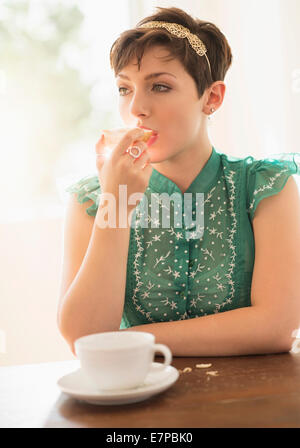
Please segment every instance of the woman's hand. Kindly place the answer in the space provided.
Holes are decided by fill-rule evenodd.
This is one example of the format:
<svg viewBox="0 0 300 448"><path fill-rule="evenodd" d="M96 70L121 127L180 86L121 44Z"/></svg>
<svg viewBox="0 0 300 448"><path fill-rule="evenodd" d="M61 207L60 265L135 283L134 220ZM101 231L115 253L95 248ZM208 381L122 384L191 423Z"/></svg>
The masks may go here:
<svg viewBox="0 0 300 448"><path fill-rule="evenodd" d="M99 181L101 188L101 193L109 193L115 196L117 208L119 203L119 185L127 185L127 198L136 193L144 193L149 183L152 172L152 168L149 163L150 157L147 151L148 145L142 141L145 132L139 128L133 128L124 135L108 156L104 152L104 140L103 135L96 145L96 152L97 156L96 165L98 173ZM134 145L139 147L143 151L139 158L135 159L125 151L130 147ZM130 211L137 206L137 202L134 206L127 203L127 210Z"/></svg>

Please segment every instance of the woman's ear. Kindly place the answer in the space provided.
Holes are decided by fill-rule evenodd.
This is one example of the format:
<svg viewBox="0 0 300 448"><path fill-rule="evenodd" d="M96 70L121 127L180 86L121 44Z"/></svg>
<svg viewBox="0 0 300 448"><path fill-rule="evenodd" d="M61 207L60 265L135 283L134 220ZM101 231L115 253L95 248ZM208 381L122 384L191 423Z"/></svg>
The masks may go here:
<svg viewBox="0 0 300 448"><path fill-rule="evenodd" d="M224 82L220 81L218 81L213 84L207 90L207 98L205 103L203 107L203 112L209 115L212 113L212 109L214 109L214 112L221 107L222 104L224 99L226 90L226 86Z"/></svg>

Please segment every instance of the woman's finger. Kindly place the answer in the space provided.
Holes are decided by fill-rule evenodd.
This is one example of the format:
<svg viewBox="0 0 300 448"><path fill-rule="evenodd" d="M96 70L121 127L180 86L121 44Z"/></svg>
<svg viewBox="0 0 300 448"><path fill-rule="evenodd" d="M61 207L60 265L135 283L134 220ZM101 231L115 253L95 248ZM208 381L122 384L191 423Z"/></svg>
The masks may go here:
<svg viewBox="0 0 300 448"><path fill-rule="evenodd" d="M144 167L150 160L150 156L146 149L142 152L142 153L139 158L134 161L134 167L139 168L144 168ZM146 144L145 145L146 147Z"/></svg>
<svg viewBox="0 0 300 448"><path fill-rule="evenodd" d="M120 141L113 150L112 153L112 158L115 159L120 157L120 156L125 154L127 149L144 136L144 132L142 129L138 128L134 128L125 134Z"/></svg>
<svg viewBox="0 0 300 448"><path fill-rule="evenodd" d="M103 150L104 146L104 134L102 134L101 138L100 138L95 147L95 151L97 155L99 153Z"/></svg>
<svg viewBox="0 0 300 448"><path fill-rule="evenodd" d="M98 171L100 172L106 160L106 156L103 154L97 154L96 157L96 166Z"/></svg>

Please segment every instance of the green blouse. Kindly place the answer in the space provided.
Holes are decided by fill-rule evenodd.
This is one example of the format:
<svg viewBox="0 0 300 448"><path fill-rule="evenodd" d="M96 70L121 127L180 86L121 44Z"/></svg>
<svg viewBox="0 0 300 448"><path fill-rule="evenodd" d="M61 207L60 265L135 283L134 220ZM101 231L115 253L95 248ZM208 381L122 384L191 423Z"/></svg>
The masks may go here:
<svg viewBox="0 0 300 448"><path fill-rule="evenodd" d="M300 153L278 154L273 158L257 160L252 157L238 158L219 153L213 147L211 157L184 194L190 193L192 216L196 218L193 222L186 223L186 209L177 201L171 201L168 205L163 199L162 193L166 193L170 196L176 193L183 199L184 195L175 183L154 169L144 196L133 213L128 256L126 290L121 329L149 323L189 319L240 308L251 306L251 285L255 255L255 248L252 222L256 208L260 201L281 191L291 175L300 174ZM83 178L65 190L70 193L77 193L77 198L80 204L92 199L94 204L85 211L95 217L99 202L100 188L97 174ZM157 201L160 219L150 214L153 198ZM166 227L161 218L163 211L170 220L170 225ZM202 210L202 221L199 222L199 210Z"/></svg>

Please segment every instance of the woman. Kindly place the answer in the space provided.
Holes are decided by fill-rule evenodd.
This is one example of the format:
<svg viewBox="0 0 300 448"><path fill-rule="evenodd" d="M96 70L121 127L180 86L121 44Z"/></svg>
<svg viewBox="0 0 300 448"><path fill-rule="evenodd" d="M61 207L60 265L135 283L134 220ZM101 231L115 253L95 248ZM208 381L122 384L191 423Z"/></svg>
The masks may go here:
<svg viewBox="0 0 300 448"><path fill-rule="evenodd" d="M65 223L65 244L58 318L60 331L74 352L74 340L85 334L129 329L154 333L157 342L168 345L174 356L221 356L272 353L289 351L300 319L300 204L297 186L292 174L300 174L295 161L299 154L279 154L277 159L232 158L215 150L208 137L207 122L208 116L221 107L225 93L224 79L232 60L231 50L225 37L214 24L194 19L178 8L158 8L158 12L140 22L135 29L124 32L113 45L110 57L120 95L120 113L125 126L131 128L114 147L109 158L105 158L103 137L97 144L97 175L84 178L67 190L72 193ZM107 198L115 198L118 225L104 227L102 223L106 211ZM151 214L151 200L157 199L162 213L165 208L171 221L167 227ZM177 202L163 203L163 194L192 198L190 209L185 209ZM143 142L141 128L152 129L158 137L150 147ZM140 193L140 203L124 203L119 186L126 186L127 197ZM131 227L122 217L124 211L131 214ZM178 215L182 220L182 226L176 227Z"/></svg>

